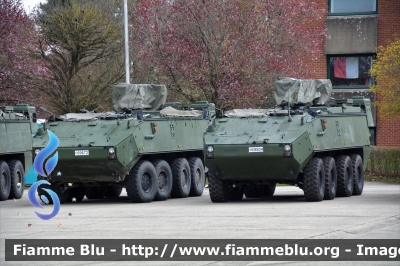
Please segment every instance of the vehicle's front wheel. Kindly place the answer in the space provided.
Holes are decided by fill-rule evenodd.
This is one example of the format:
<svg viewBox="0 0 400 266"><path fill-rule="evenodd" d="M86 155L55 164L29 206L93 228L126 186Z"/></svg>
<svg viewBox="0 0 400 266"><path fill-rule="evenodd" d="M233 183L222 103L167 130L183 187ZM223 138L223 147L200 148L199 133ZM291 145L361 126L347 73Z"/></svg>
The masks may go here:
<svg viewBox="0 0 400 266"><path fill-rule="evenodd" d="M11 181L10 170L8 164L4 161L0 161L0 201L2 201L7 200L10 194L11 185Z"/></svg>
<svg viewBox="0 0 400 266"><path fill-rule="evenodd" d="M133 202L142 203L151 202L155 198L157 191L157 174L153 164L146 160L142 160L137 163L131 170L127 178L125 178L125 185L128 196Z"/></svg>
<svg viewBox="0 0 400 266"><path fill-rule="evenodd" d="M209 174L209 188L210 198L212 202L226 202L230 199L229 198L228 188L225 182L219 178L213 175Z"/></svg>
<svg viewBox="0 0 400 266"><path fill-rule="evenodd" d="M307 201L322 201L324 197L325 183L325 176L323 160L314 156L308 163L304 169L303 175L304 193L305 197Z"/></svg>

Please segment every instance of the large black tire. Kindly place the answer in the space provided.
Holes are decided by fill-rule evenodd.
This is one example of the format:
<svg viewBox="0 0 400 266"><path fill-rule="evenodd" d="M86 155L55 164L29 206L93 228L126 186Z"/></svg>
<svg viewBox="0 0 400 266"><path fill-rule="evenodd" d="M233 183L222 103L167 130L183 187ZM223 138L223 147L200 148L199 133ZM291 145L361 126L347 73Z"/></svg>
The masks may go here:
<svg viewBox="0 0 400 266"><path fill-rule="evenodd" d="M25 180L24 175L25 177L24 169L22 163L18 160L12 160L8 162L8 163L10 170L11 187L10 192L9 199L19 199L23 196L25 184Z"/></svg>
<svg viewBox="0 0 400 266"><path fill-rule="evenodd" d="M249 184L244 191L246 198L261 198L262 196L262 187L258 185L253 184Z"/></svg>
<svg viewBox="0 0 400 266"><path fill-rule="evenodd" d="M189 196L200 196L203 194L205 185L205 171L203 163L200 158L196 157L194 157L189 159L189 163L191 175L191 188L189 194Z"/></svg>
<svg viewBox="0 0 400 266"><path fill-rule="evenodd" d="M115 198L119 197L122 191L123 187L124 186L109 186L106 188L105 197L111 198Z"/></svg>
<svg viewBox="0 0 400 266"><path fill-rule="evenodd" d="M82 186L80 187L76 187L69 189L69 193L68 200L66 201L71 202L81 202L85 196L86 194L86 187Z"/></svg>
<svg viewBox="0 0 400 266"><path fill-rule="evenodd" d="M93 187L87 187L86 190L86 197L89 199L102 199L106 196L105 195L107 187L105 186L97 186Z"/></svg>
<svg viewBox="0 0 400 266"><path fill-rule="evenodd" d="M352 163L353 181L354 179L353 187L353 191L352 195L361 195L363 191L364 183L364 171L362 159L359 154L354 154L350 156Z"/></svg>
<svg viewBox="0 0 400 266"><path fill-rule="evenodd" d="M346 155L341 155L336 158L337 178L337 191L336 196L339 197L349 197L352 195L353 191L353 178L352 163L350 157Z"/></svg>
<svg viewBox="0 0 400 266"><path fill-rule="evenodd" d="M226 202L230 199L229 198L228 188L224 181L213 175L209 174L208 176L209 180L209 190L210 198L212 202Z"/></svg>
<svg viewBox="0 0 400 266"><path fill-rule="evenodd" d="M164 160L157 160L153 162L157 175L157 192L155 198L155 200L160 201L167 200L171 193L173 181L172 175L172 171L168 163Z"/></svg>
<svg viewBox="0 0 400 266"><path fill-rule="evenodd" d="M125 179L125 185L128 196L132 201L132 202L141 203L151 202L155 197L157 192L157 174L155 169L152 163L145 160L141 160L132 168L129 174Z"/></svg>
<svg viewBox="0 0 400 266"><path fill-rule="evenodd" d="M324 200L332 200L334 199L336 195L337 185L337 173L335 161L332 157L325 157L321 159L323 159L325 174L325 191Z"/></svg>
<svg viewBox="0 0 400 266"><path fill-rule="evenodd" d="M42 202L46 204L53 204L53 201L51 197L44 189L44 188L52 190L56 193L59 199L61 205L70 199L69 195L70 189L68 189L62 193L56 190L55 189L53 186L44 184L45 185L40 185L37 190L39 197ZM45 197L46 199L42 198ZM47 198L47 202L46 200Z"/></svg>
<svg viewBox="0 0 400 266"><path fill-rule="evenodd" d="M313 157L304 168L303 176L304 194L307 201L322 201L324 197L325 187L325 183L324 166L322 158Z"/></svg>
<svg viewBox="0 0 400 266"><path fill-rule="evenodd" d="M11 181L10 170L8 164L4 161L0 161L0 201L3 201L7 200L10 194L11 185Z"/></svg>
<svg viewBox="0 0 400 266"><path fill-rule="evenodd" d="M262 192L262 196L266 197L270 197L273 196L276 188L276 184L273 184L269 185L264 185L263 188Z"/></svg>
<svg viewBox="0 0 400 266"><path fill-rule="evenodd" d="M179 158L174 160L172 167L173 180L173 184L171 194L172 197L177 198L186 198L189 194L191 187L191 178L190 167L188 161L184 158Z"/></svg>
<svg viewBox="0 0 400 266"><path fill-rule="evenodd" d="M229 201L241 201L243 198L244 192L243 194L243 189L239 187L233 187L235 188L231 188L228 193L228 197Z"/></svg>

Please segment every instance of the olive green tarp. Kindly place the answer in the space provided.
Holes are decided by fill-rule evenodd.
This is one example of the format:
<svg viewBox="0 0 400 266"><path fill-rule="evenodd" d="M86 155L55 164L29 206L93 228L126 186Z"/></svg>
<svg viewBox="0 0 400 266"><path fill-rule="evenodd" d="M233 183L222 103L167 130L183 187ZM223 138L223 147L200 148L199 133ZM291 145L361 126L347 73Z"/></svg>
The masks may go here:
<svg viewBox="0 0 400 266"><path fill-rule="evenodd" d="M123 83L115 85L113 88L112 101L113 106L116 111L121 111L125 109L141 109L156 110L160 108L166 101L167 93L167 89L165 85L141 84L130 84Z"/></svg>
<svg viewBox="0 0 400 266"><path fill-rule="evenodd" d="M283 78L278 78L275 83L274 88L274 94L277 105L282 105L287 104L290 96L290 103L292 106L296 104L313 105L323 105L330 100L332 89L332 82L328 79L305 79Z"/></svg>

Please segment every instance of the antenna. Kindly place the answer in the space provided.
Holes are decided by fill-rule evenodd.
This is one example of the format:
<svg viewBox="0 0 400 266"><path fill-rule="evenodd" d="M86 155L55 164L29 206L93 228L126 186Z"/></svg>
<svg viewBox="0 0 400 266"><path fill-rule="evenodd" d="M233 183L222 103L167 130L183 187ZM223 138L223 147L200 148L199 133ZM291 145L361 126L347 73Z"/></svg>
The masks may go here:
<svg viewBox="0 0 400 266"><path fill-rule="evenodd" d="M290 114L290 97L291 99L290 94L290 90L289 88L288 99L288 122L291 122L292 120Z"/></svg>
<svg viewBox="0 0 400 266"><path fill-rule="evenodd" d="M125 61L126 79L126 83L129 84L130 84L130 66L129 55L129 51L128 36L129 38L128 31L128 13L127 0L124 0L124 24L125 42Z"/></svg>

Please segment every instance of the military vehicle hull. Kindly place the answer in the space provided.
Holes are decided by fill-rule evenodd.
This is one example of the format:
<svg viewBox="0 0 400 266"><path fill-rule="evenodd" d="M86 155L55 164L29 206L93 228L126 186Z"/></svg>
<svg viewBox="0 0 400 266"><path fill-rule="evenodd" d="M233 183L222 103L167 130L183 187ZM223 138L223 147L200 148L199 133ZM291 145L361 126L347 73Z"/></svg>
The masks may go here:
<svg viewBox="0 0 400 266"><path fill-rule="evenodd" d="M47 180L51 183L51 189L57 192L61 202L70 201L81 201L85 196L90 199L100 199L106 197L118 197L124 186L132 202L149 202L153 200L166 200L169 196L176 197L199 196L203 193L205 180L203 146L202 137L209 123L210 110L215 109L212 104L202 102L191 106L196 111L186 111L166 108L160 111L154 110L136 110L127 112L95 114L69 114L64 116L62 120L49 120L46 124L46 129L54 134L60 141L57 149L58 157L58 162L51 174L45 177L38 177ZM49 137L46 131L34 136L34 150L36 154L48 144ZM42 189L40 193L46 194Z"/></svg>
<svg viewBox="0 0 400 266"><path fill-rule="evenodd" d="M217 128L225 127L224 132L229 127L237 133L238 137L228 136L224 133L205 136L207 145L213 147L215 156L213 159L206 159L206 164L210 171L224 180L286 180L295 182L300 172L315 153L321 156L328 155L357 153L364 158L369 158L370 151L369 134L365 115L348 117L331 115L327 116L321 115L316 119L306 123L297 130L291 130L290 125L301 125L301 117L293 117L291 122L287 122L287 117L270 117L268 122L261 123L255 118L248 119L230 118ZM256 123L260 126L257 133L256 132L244 140L239 138L251 127L252 123ZM284 145L291 145L292 155L284 159ZM321 119L327 121L325 130L322 130ZM276 139L277 132L283 132L284 136L278 135ZM243 124L247 126L240 131ZM366 160L362 166L366 168ZM335 123L339 123L338 128Z"/></svg>
<svg viewBox="0 0 400 266"><path fill-rule="evenodd" d="M237 110L226 117L221 116L213 120L204 136L205 165L209 170L208 174L210 182L210 197L213 202L222 202L232 200L241 200L245 194L247 198L253 198L273 195L277 183L295 185L304 190L306 201L320 201L324 199L332 199L336 196L342 196L361 195L364 182L363 174L371 151L369 127L373 126L369 99L356 99L343 100L331 105L320 105L312 106L307 109L302 105L276 110L265 110L258 115L254 115L255 110L248 110L252 115L246 115L246 110Z"/></svg>
<svg viewBox="0 0 400 266"><path fill-rule="evenodd" d="M139 123L133 122L128 130L127 126L128 120L100 120L96 126L90 126L84 122L49 122L47 126L59 139L60 143L57 149L58 155L58 162L50 177L51 181L58 182L112 182L124 180L135 163L142 158L150 160L161 159L170 161L178 157L192 156L203 157L202 152L203 145L202 140L203 134L208 125L209 121L205 120L177 118L169 119L147 119ZM42 149L48 142L48 134L41 137L35 136L35 148ZM91 132L100 128L114 128L104 134L100 133L95 137ZM108 149L114 148L116 154L115 158L110 159ZM152 133L152 123L157 123L157 132ZM90 128L86 132L86 126ZM64 134L68 132L68 136Z"/></svg>
<svg viewBox="0 0 400 266"><path fill-rule="evenodd" d="M0 200L14 199L18 199L23 196L25 180L25 173L27 173L32 163L32 134L36 132L37 128L35 107L33 107L21 104L16 106L0 106L0 179Z"/></svg>

